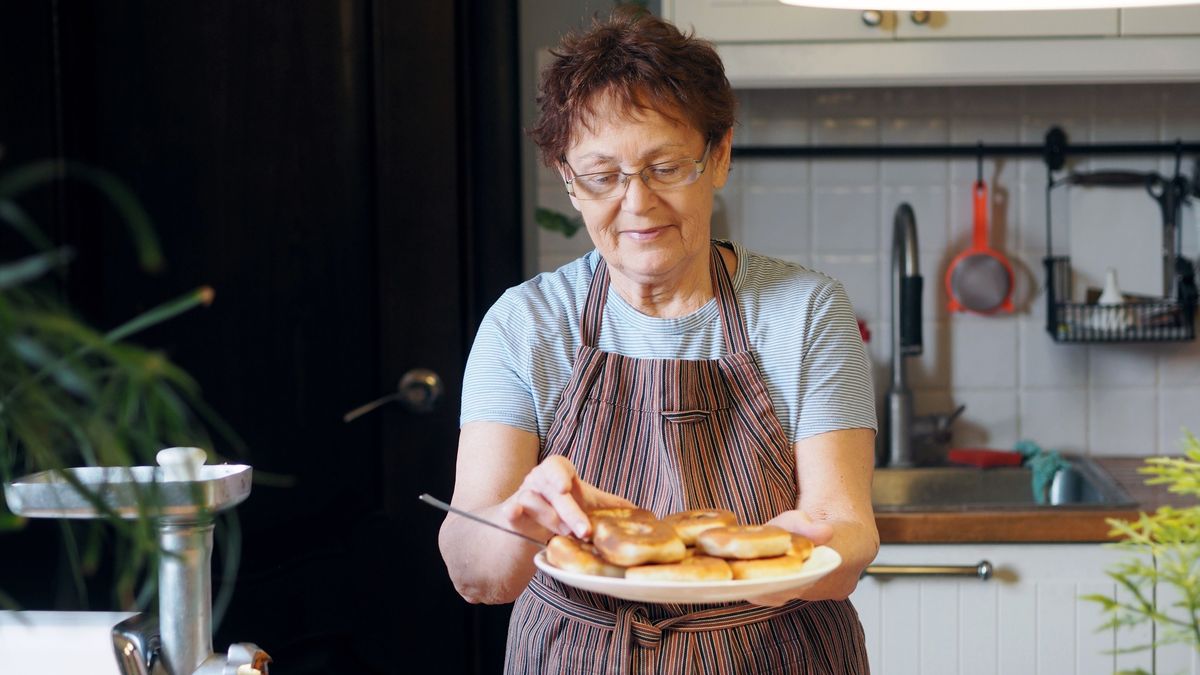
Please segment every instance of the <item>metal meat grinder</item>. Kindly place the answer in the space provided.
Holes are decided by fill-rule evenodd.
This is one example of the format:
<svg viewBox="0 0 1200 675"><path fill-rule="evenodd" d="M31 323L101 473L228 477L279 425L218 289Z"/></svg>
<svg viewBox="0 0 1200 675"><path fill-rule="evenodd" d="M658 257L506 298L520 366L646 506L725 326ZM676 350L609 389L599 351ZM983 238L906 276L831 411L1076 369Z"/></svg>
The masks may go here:
<svg viewBox="0 0 1200 675"><path fill-rule="evenodd" d="M97 519L107 508L127 519L150 517L155 524L162 552L158 566L159 615L135 614L111 628L117 671L123 675L266 675L270 657L253 643L234 643L225 655L212 653L211 562L215 514L243 502L250 494L252 467L245 465L204 465L205 453L197 448L168 448L157 454L158 467L90 467L38 472L4 485L6 500L12 513L27 517ZM95 672L115 672L110 666Z"/></svg>

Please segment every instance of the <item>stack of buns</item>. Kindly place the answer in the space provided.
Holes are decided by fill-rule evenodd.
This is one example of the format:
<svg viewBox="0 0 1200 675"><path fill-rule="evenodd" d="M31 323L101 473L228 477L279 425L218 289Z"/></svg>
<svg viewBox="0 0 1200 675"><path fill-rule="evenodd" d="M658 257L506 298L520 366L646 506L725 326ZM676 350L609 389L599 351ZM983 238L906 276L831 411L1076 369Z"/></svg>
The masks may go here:
<svg viewBox="0 0 1200 675"><path fill-rule="evenodd" d="M812 541L770 525L739 525L734 513L720 509L695 509L672 514L660 520L649 510L630 508L610 508L589 511L592 527L591 540L582 540L572 536L554 536L547 545L546 556L550 564L569 572L647 581L716 581L769 578L797 574L812 554Z"/></svg>

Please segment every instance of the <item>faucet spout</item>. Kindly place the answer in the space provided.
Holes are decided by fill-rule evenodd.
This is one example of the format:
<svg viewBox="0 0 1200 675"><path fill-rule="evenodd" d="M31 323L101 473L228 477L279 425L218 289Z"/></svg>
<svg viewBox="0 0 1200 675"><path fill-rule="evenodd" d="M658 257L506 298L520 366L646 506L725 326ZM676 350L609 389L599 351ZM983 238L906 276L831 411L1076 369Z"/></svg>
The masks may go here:
<svg viewBox="0 0 1200 675"><path fill-rule="evenodd" d="M913 412L912 395L907 383L906 357L922 354L921 303L923 280L919 272L918 245L915 215L909 203L901 203L894 215L891 269L891 346L892 350L891 381L888 392L889 433L888 465L900 467L913 465L912 441L911 437Z"/></svg>

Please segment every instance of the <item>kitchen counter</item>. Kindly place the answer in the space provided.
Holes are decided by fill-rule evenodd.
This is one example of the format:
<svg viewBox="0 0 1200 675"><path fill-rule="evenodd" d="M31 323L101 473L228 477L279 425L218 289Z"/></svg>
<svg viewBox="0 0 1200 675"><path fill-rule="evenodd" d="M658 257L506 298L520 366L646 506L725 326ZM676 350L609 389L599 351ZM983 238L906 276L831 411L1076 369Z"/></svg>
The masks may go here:
<svg viewBox="0 0 1200 675"><path fill-rule="evenodd" d="M1108 518L1135 520L1141 512L1152 512L1161 505L1190 506L1196 503L1191 498L1169 493L1164 486L1145 486L1145 477L1136 471L1144 463L1144 457L1130 458L1096 458L1096 463L1106 470L1137 504L1134 508L1116 509L1045 507L1037 509L1017 509L905 512L876 512L876 520L882 543L965 543L970 542L1023 543L1110 542Z"/></svg>

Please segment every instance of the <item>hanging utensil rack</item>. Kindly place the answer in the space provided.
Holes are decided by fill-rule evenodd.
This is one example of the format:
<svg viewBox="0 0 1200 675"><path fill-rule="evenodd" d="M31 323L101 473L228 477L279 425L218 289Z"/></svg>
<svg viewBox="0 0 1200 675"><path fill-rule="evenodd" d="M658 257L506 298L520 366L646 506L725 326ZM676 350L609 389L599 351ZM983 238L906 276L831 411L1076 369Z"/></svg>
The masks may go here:
<svg viewBox="0 0 1200 675"><path fill-rule="evenodd" d="M1179 168L1184 154L1200 155L1200 143L1179 140L1169 143L1070 143L1065 132L1058 126L1048 129L1042 144L946 144L886 145L736 146L731 150L734 159L837 159L870 158L880 159L982 157L1040 157L1047 168L1046 251L1047 330L1056 342L1149 342L1194 340L1195 336L1196 287L1194 264L1180 255L1178 221L1173 232L1163 233L1170 241L1171 255L1165 255L1164 298L1110 306L1073 302L1071 292L1073 277L1069 256L1055 256L1052 251L1050 190L1074 180L1069 177L1056 180L1055 173L1064 169L1068 156L1137 156L1174 155L1176 162L1175 174L1170 179L1155 174L1163 189L1172 191L1177 206L1191 197L1200 197L1200 159L1190 179L1181 175Z"/></svg>
<svg viewBox="0 0 1200 675"><path fill-rule="evenodd" d="M1178 160L1173 175L1169 177L1152 172L1107 171L1084 173L1068 173L1057 180L1051 171L1046 190L1046 255L1044 259L1047 283L1047 330L1056 342L1153 342L1186 341L1195 339L1195 314L1197 295L1194 263L1180 254L1182 242L1179 218L1191 187L1191 181L1181 175ZM1162 214L1163 294L1157 298L1141 296L1118 303L1106 304L1073 301L1074 280L1070 257L1052 254L1052 191L1061 186L1070 186L1145 189L1159 204Z"/></svg>

